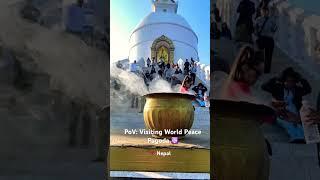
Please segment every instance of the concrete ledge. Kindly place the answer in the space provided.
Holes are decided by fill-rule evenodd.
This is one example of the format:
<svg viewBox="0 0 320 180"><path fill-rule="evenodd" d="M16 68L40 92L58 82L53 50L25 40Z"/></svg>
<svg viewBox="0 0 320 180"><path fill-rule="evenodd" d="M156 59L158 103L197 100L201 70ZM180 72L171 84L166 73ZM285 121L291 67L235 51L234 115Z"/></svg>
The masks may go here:
<svg viewBox="0 0 320 180"><path fill-rule="evenodd" d="M141 178L148 178L152 179L156 178L167 179L210 179L210 174L208 173L182 173L164 172L139 172L121 171L111 171L111 177L122 177Z"/></svg>

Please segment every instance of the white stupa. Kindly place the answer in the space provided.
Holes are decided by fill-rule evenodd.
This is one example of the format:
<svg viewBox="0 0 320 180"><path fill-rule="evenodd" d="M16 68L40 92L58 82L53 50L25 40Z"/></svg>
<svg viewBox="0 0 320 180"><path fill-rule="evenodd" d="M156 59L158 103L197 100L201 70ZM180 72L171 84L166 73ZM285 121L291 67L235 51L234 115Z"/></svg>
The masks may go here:
<svg viewBox="0 0 320 180"><path fill-rule="evenodd" d="M143 58L145 62L148 57L152 60L153 56L157 60L163 59L166 62L177 63L179 59L189 59L193 58L195 60L199 59L198 56L198 40L197 36L188 23L183 17L177 14L178 4L177 0L152 0L152 12L143 19L136 27L133 31L130 37L130 41L129 58L130 62Z"/></svg>

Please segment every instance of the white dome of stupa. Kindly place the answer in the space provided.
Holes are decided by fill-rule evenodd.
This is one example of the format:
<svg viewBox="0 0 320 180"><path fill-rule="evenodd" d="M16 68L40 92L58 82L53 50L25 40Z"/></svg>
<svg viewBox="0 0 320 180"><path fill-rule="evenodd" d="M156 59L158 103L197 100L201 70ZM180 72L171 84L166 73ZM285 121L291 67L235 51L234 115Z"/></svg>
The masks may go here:
<svg viewBox="0 0 320 180"><path fill-rule="evenodd" d="M198 37L189 24L181 15L177 14L178 5L177 1L171 0L153 0L152 5L153 11L143 18L133 31L130 37L130 43L129 58L130 62L142 58L146 60L148 58L152 59L154 57L157 61L163 59L167 63L176 63L180 59L198 59Z"/></svg>
<svg viewBox="0 0 320 180"><path fill-rule="evenodd" d="M140 28L143 28L144 26L151 25L156 23L175 24L191 30L189 31L193 31L191 27L187 21L181 16L175 13L157 12L152 12L148 15L138 24L133 32Z"/></svg>

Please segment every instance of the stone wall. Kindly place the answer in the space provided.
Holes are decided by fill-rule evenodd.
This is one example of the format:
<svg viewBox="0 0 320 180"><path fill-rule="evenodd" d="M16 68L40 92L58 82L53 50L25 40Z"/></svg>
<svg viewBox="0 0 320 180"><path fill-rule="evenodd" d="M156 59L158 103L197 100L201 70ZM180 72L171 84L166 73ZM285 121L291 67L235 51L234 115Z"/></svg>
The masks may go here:
<svg viewBox="0 0 320 180"><path fill-rule="evenodd" d="M320 79L320 33L320 16L308 13L303 9L296 7L291 4L286 0L273 0L275 13L279 24L279 29L275 37L277 46L293 60L309 73L315 79ZM222 20L226 22L230 27L233 33L235 29L235 25L238 15L236 11L238 5L241 0L217 0L217 6L220 10L222 16ZM259 4L255 1L256 5Z"/></svg>

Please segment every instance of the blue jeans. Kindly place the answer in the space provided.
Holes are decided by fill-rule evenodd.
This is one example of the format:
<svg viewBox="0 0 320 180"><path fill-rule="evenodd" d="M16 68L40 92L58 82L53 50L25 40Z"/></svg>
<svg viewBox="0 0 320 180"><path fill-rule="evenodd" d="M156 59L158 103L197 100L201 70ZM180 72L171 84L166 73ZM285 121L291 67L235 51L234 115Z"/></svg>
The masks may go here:
<svg viewBox="0 0 320 180"><path fill-rule="evenodd" d="M304 139L304 133L302 125L298 124L295 124L284 120L278 117L277 120L277 124L286 130L286 131L290 138L290 141L301 139Z"/></svg>
<svg viewBox="0 0 320 180"><path fill-rule="evenodd" d="M205 102L201 100L197 99L196 100L202 108L203 107L205 106Z"/></svg>

